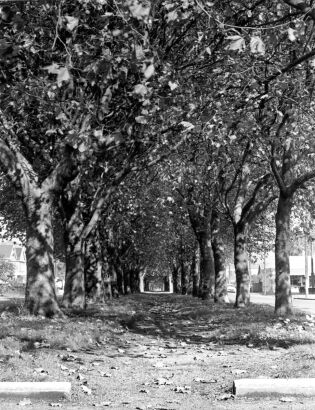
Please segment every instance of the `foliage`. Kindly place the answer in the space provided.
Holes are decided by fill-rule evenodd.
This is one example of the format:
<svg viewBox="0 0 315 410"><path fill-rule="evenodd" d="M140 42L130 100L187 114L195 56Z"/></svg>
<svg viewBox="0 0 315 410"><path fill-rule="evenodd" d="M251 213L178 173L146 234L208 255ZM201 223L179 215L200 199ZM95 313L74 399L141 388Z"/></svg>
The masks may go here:
<svg viewBox="0 0 315 410"><path fill-rule="evenodd" d="M15 272L15 268L13 264L9 261L5 260L0 256L0 280L7 283L8 281L12 280L13 276Z"/></svg>

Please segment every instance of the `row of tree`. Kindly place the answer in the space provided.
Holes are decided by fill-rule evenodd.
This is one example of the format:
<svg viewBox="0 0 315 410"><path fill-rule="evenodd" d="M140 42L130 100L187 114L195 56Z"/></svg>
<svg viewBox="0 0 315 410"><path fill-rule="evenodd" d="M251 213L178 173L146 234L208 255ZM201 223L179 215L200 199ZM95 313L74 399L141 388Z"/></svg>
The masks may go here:
<svg viewBox="0 0 315 410"><path fill-rule="evenodd" d="M249 301L249 279L246 249L247 237L257 218L276 200L276 312L283 314L291 311L288 248L291 210L296 193L314 178L313 103L314 71L313 8L305 1L224 1L180 0L172 1L53 0L44 2L13 2L1 8L0 71L0 163L7 179L2 181L4 200L12 196L12 188L22 204L23 218L18 215L18 208L4 206L1 211L12 228L25 228L27 255L26 304L31 313L52 316L60 313L54 285L54 254L62 254L66 262L66 281L63 306L84 308L87 297L100 299L112 281L121 293L138 289L139 273L149 266L166 267L172 253L174 270L180 261L182 272L187 271L188 260L194 261L196 240L200 250L200 295L205 299L212 295L219 301L225 298L223 271L222 233L234 233L234 253L237 283L236 306L246 306ZM154 248L148 238L154 238L154 227L149 218L143 216L152 201L146 202L145 192L150 188L170 192L169 201L176 218L155 215L167 224L164 239ZM182 239L179 244L172 243L172 237ZM186 215L191 223L188 231Z"/></svg>

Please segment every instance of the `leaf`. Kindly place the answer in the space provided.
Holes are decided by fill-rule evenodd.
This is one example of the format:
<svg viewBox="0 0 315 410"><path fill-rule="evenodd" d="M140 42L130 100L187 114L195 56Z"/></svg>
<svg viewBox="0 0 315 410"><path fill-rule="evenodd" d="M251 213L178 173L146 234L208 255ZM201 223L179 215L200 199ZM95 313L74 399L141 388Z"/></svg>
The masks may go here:
<svg viewBox="0 0 315 410"><path fill-rule="evenodd" d="M265 54L265 46L261 38L257 36L252 36L250 42L250 49L252 53L257 54L261 54L261 55Z"/></svg>
<svg viewBox="0 0 315 410"><path fill-rule="evenodd" d="M178 16L178 15L176 11L172 11L168 13L167 16L167 22L169 22L177 20Z"/></svg>
<svg viewBox="0 0 315 410"><path fill-rule="evenodd" d="M107 373L102 371L100 371L100 375L103 377L109 378L113 376L112 375L111 373Z"/></svg>
<svg viewBox="0 0 315 410"><path fill-rule="evenodd" d="M279 400L282 402L293 402L294 400L294 398L290 397L281 397Z"/></svg>
<svg viewBox="0 0 315 410"><path fill-rule="evenodd" d="M19 402L18 405L23 406L32 405L32 403L30 399L27 399L25 398Z"/></svg>
<svg viewBox="0 0 315 410"><path fill-rule="evenodd" d="M152 64L150 64L146 69L144 72L144 76L147 80L148 79L154 75L155 71L154 65Z"/></svg>
<svg viewBox="0 0 315 410"><path fill-rule="evenodd" d="M294 42L296 39L295 32L296 32L293 28L289 28L287 31L289 40L292 42Z"/></svg>
<svg viewBox="0 0 315 410"><path fill-rule="evenodd" d="M162 378L158 378L155 382L155 384L160 385L168 385L173 384L173 382L165 378L161 377Z"/></svg>
<svg viewBox="0 0 315 410"><path fill-rule="evenodd" d="M233 35L235 36L228 36L227 39L230 40L231 40L229 45L226 48L226 49L236 51L240 51L238 52L244 51L245 47L245 39L242 37L238 35Z"/></svg>
<svg viewBox="0 0 315 410"><path fill-rule="evenodd" d="M49 403L49 406L52 407L62 407L62 404L60 403Z"/></svg>
<svg viewBox="0 0 315 410"><path fill-rule="evenodd" d="M78 26L79 20L78 18L70 16L65 16L66 21L67 19L67 24L66 26L68 31L72 31Z"/></svg>
<svg viewBox="0 0 315 410"><path fill-rule="evenodd" d="M49 71L48 72L48 73L53 74L58 74L59 72L59 65L55 63L53 63L49 66L47 66L42 69Z"/></svg>
<svg viewBox="0 0 315 410"><path fill-rule="evenodd" d="M147 121L146 117L142 116L137 116L136 118L135 116L135 121L138 123L142 124L146 124L147 122Z"/></svg>
<svg viewBox="0 0 315 410"><path fill-rule="evenodd" d="M191 130L195 127L192 123L184 121L183 121L179 124L186 128L187 131ZM182 344L184 347L183 343Z"/></svg>
<svg viewBox="0 0 315 410"><path fill-rule="evenodd" d="M142 4L137 0L129 0L127 3L132 16L140 20L144 20L149 16L150 12L150 6L147 2L147 4Z"/></svg>
<svg viewBox="0 0 315 410"><path fill-rule="evenodd" d="M134 88L133 92L136 94L143 96L146 94L147 94L148 91L146 86L142 84L137 84Z"/></svg>
<svg viewBox="0 0 315 410"><path fill-rule="evenodd" d="M86 395L90 395L92 394L92 390L86 386L84 385L82 387L81 385L83 392L84 390L84 393L88 394Z"/></svg>
<svg viewBox="0 0 315 410"><path fill-rule="evenodd" d="M186 394L184 393L189 393L191 388L190 386L176 386L174 390L177 393L181 393Z"/></svg>
<svg viewBox="0 0 315 410"><path fill-rule="evenodd" d="M70 75L69 71L67 67L61 67L59 70L57 77L57 84L59 88L61 86L63 82L66 82L70 80Z"/></svg>
<svg viewBox="0 0 315 410"><path fill-rule="evenodd" d="M238 369L233 369L232 368L231 373L237 375L243 374L248 372L246 370Z"/></svg>
<svg viewBox="0 0 315 410"><path fill-rule="evenodd" d="M58 64L54 63L49 66L44 67L44 69L48 71L48 73L53 74L57 74L57 84L59 88L61 86L63 82L69 81L71 77L70 74L70 73L67 67L60 67Z"/></svg>
<svg viewBox="0 0 315 410"><path fill-rule="evenodd" d="M219 400L222 401L228 400L235 397L234 396L233 394L225 394L221 396L217 399Z"/></svg>
<svg viewBox="0 0 315 410"><path fill-rule="evenodd" d="M171 91L175 90L178 86L178 84L174 82L170 81L168 83L169 88L170 86Z"/></svg>

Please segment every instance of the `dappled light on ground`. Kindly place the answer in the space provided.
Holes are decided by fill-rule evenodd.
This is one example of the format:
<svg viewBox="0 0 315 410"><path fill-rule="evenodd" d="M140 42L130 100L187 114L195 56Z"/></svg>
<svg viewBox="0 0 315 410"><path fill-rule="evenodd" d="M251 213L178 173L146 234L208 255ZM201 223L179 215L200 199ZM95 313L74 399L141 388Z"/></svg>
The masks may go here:
<svg viewBox="0 0 315 410"><path fill-rule="evenodd" d="M62 403L64 409L73 409L73 405L87 410L106 402L108 408L127 409L142 408L188 410L193 408L206 409L250 409L256 404L232 397L232 387L234 378L253 377L315 377L313 344L315 340L314 323L312 316L301 315L283 320L273 315L273 307L255 305L245 310L234 309L232 305L216 305L190 297L162 294L141 294L108 301L107 305L89 306L87 310L66 311L68 317L52 319L30 316L25 311L21 301L3 302L0 306L0 381L14 381L18 377L20 381L71 381L73 388L72 404ZM49 405L33 403L32 408L36 410L49 409ZM266 409L276 403L268 399L264 404Z"/></svg>

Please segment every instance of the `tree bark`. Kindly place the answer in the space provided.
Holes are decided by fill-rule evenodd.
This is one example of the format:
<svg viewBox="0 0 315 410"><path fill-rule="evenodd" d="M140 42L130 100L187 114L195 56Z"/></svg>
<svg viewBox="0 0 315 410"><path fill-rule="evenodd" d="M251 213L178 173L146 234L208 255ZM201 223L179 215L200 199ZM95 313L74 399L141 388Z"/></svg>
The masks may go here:
<svg viewBox="0 0 315 410"><path fill-rule="evenodd" d="M102 269L102 257L101 246L98 233L96 230L90 239L86 242L85 251L85 261L84 265L85 275L85 288L86 296L89 300L90 303L100 303L104 302L105 296L105 289L103 280Z"/></svg>
<svg viewBox="0 0 315 410"><path fill-rule="evenodd" d="M176 261L173 261L172 271L173 281L173 289L175 294L181 293L180 292L180 285L179 274L180 268L177 264Z"/></svg>
<svg viewBox="0 0 315 410"><path fill-rule="evenodd" d="M80 206L78 206L79 201L77 197L78 193L75 186L71 186L68 190L61 198L60 203L60 208L63 219L64 232L65 254L66 269L64 293L62 303L63 307L67 308L84 309L86 305L85 294L84 260L82 236L82 232L84 225Z"/></svg>
<svg viewBox="0 0 315 410"><path fill-rule="evenodd" d="M139 268L134 267L130 268L130 283L131 293L140 293L140 268Z"/></svg>
<svg viewBox="0 0 315 410"><path fill-rule="evenodd" d="M214 301L220 303L229 303L229 300L227 292L226 273L225 259L224 250L224 245L222 240L219 234L219 227L220 223L219 214L214 210L212 220L212 237L213 235L212 244L214 258L215 272L215 286Z"/></svg>
<svg viewBox="0 0 315 410"><path fill-rule="evenodd" d="M211 242L211 231L208 227L203 231L199 231L197 237L200 249L200 297L204 300L208 299L214 295L215 272L213 252Z"/></svg>
<svg viewBox="0 0 315 410"><path fill-rule="evenodd" d="M200 250L198 245L197 244L193 258L192 267L192 294L195 298L199 296L200 282Z"/></svg>
<svg viewBox="0 0 315 410"><path fill-rule="evenodd" d="M54 246L52 228L51 208L53 199L49 191L43 192L44 191L30 186L29 191L30 195L28 200L24 199L24 205L27 215L27 240L26 247L27 269L27 279L25 297L25 304L30 313L36 315L42 315L48 317L52 317L61 313L57 300L55 289L54 264L53 253Z"/></svg>
<svg viewBox="0 0 315 410"><path fill-rule="evenodd" d="M181 261L181 291L182 295L187 295L188 291L189 279L189 275L188 268L187 264L183 261Z"/></svg>
<svg viewBox="0 0 315 410"><path fill-rule="evenodd" d="M276 215L276 232L275 255L276 275L275 282L276 280L275 313L279 315L286 315L292 313L292 300L290 280L289 249L288 250L290 233L290 219L292 204L292 197L284 195L280 193Z"/></svg>
<svg viewBox="0 0 315 410"><path fill-rule="evenodd" d="M62 314L58 304L55 290L53 254L54 246L52 224L52 215L53 203L69 182L75 178L78 172L73 148L69 146L65 147L62 159L48 176L41 183L38 176L28 161L16 148L10 137L5 139L0 138L0 165L15 188L18 195L21 199L27 222L27 280L25 298L25 303L31 314L38 314L50 317Z"/></svg>
<svg viewBox="0 0 315 410"><path fill-rule="evenodd" d="M234 244L234 259L236 279L236 294L235 307L237 308L244 307L249 305L250 299L250 279L248 265L248 257L246 247L246 226L243 222L239 222L234 225L234 235L235 239Z"/></svg>
<svg viewBox="0 0 315 410"><path fill-rule="evenodd" d="M63 307L67 308L84 309L85 307L85 293L84 270L84 255L82 249L82 242L79 238L76 242L67 242L67 238L65 238L66 256L66 272L64 293L62 303Z"/></svg>

